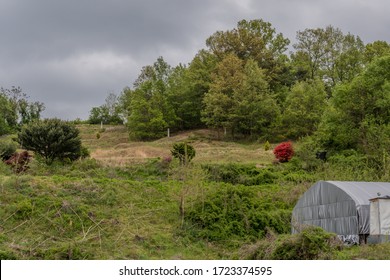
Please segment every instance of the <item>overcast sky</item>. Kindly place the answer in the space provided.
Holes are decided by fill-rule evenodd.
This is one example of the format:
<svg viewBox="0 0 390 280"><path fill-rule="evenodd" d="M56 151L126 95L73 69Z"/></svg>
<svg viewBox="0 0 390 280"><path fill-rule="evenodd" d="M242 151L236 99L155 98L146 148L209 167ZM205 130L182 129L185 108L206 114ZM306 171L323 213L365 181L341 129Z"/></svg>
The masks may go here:
<svg viewBox="0 0 390 280"><path fill-rule="evenodd" d="M102 105L107 95L111 92L119 95L124 87L132 85L143 66L152 64L161 55L171 66L175 66L179 63L189 63L198 51L205 47L205 40L217 30L232 30L240 19L262 19L271 23L278 33L282 33L293 42L297 31L309 28L325 27L330 24L341 29L345 33L349 32L360 37L366 43L378 40L390 41L390 1L385 0L202 0L0 0L0 86L6 88L19 85L32 101L42 101L45 105L44 117L57 117L70 120L77 118L87 119L91 108Z"/></svg>

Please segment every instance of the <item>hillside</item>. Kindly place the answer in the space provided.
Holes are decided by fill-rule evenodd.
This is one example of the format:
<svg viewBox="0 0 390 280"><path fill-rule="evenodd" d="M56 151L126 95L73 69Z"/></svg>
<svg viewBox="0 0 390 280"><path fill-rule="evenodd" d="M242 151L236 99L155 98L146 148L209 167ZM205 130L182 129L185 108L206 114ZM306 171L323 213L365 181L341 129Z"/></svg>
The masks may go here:
<svg viewBox="0 0 390 280"><path fill-rule="evenodd" d="M185 141L192 144L196 150L196 156L193 162L200 163L227 163L231 162L244 163L267 164L271 163L274 157L272 150L264 151L261 144L241 144L233 142L229 142L217 141L215 133L211 130L203 129L184 132L157 140L150 142L129 142L127 129L123 126L106 126L102 133L99 125L79 125L83 142L91 151L91 157L96 159L105 164L113 166L123 166L130 163L142 163L149 159L158 158L162 158L170 156L170 150L175 142ZM96 137L99 132L100 138Z"/></svg>
<svg viewBox="0 0 390 280"><path fill-rule="evenodd" d="M212 162L229 162L233 157L239 161L254 162L257 155L264 154L264 162L270 160L271 154L262 152L259 145L243 145L235 143L226 143L207 139L209 131L205 130L189 132L151 142L129 142L126 129L122 126L105 127L104 133L100 131L100 126L80 125L82 142L91 150L91 160L79 161L71 165L54 164L50 167L33 160L28 173L14 176L6 166L1 165L0 186L1 191L0 226L0 258L35 259L211 259L228 258L230 253L219 246L206 241L193 239L182 232L179 213L180 195L180 186L168 177L167 170L161 167L159 158L169 156L172 142L188 140L196 147L197 154L195 162L201 163ZM99 131L100 138L95 137Z"/></svg>
<svg viewBox="0 0 390 280"><path fill-rule="evenodd" d="M333 168L329 162L314 172L302 169L300 161L277 165L271 164L273 160L272 151L265 151L260 143L245 144L217 141L210 130L197 130L183 133L151 142L129 142L126 129L121 126L107 126L102 133L99 126L80 125L82 142L90 149L92 159L81 160L65 165L58 163L48 166L34 160L25 174L15 174L4 164L0 164L0 259L230 259L285 258L287 253L272 254L280 244L297 244L289 234L291 210L300 196L312 183L321 178L341 178L345 172ZM362 259L389 259L389 245L363 246L340 250L338 246L311 258ZM173 142L188 140L197 150L192 166L182 167L175 161L168 163L162 159L169 155Z"/></svg>

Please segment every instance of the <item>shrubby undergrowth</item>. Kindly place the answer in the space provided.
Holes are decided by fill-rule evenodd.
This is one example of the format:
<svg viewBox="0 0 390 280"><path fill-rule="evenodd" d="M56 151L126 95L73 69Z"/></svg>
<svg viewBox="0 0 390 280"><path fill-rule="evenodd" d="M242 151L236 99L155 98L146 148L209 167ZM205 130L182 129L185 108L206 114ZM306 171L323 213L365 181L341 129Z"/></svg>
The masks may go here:
<svg viewBox="0 0 390 280"><path fill-rule="evenodd" d="M21 174L13 174L9 166L0 165L0 204L0 215L5 218L0 224L0 257L6 259L104 259L108 258L159 259L177 258L188 259L201 258L205 259L228 258L259 259L324 259L358 257L360 252L340 250L339 246L328 233L315 230L297 235L289 235L291 211L299 198L316 180L385 180L389 177L385 171L379 172L361 152L352 149L341 152L329 149L326 161L314 157L320 147L308 139L293 143L297 153L290 161L282 164L261 164L232 163L228 164L201 164L195 160L185 165L180 165L179 160L170 157L151 159L145 162L118 167L104 165L93 159L79 159L67 164L55 160L50 166L35 158L30 164L30 168ZM370 250L367 258L375 258ZM385 252L381 258L387 257ZM384 157L384 167L387 161Z"/></svg>
<svg viewBox="0 0 390 280"><path fill-rule="evenodd" d="M268 233L266 238L251 245L243 246L240 251L240 258L257 260L261 259L282 260L322 260L333 259L336 253L342 249L342 244L335 234L326 232L322 228L316 227L306 227L301 233L292 235L276 235L271 229Z"/></svg>
<svg viewBox="0 0 390 280"><path fill-rule="evenodd" d="M278 179L278 175L272 167L262 168L258 168L254 165L242 164L235 164L232 163L228 164L206 164L202 167L208 172L210 180L220 182L235 184L240 184L248 186L266 184L272 184Z"/></svg>
<svg viewBox="0 0 390 280"><path fill-rule="evenodd" d="M10 140L6 140L0 139L0 160L6 160L8 159L15 153L18 146L14 141Z"/></svg>
<svg viewBox="0 0 390 280"><path fill-rule="evenodd" d="M198 237L211 241L225 242L229 243L233 240L241 240L252 241L264 237L268 227L279 233L286 233L290 231L290 226L291 206L274 196L270 190L276 191L277 186L245 186L220 183L212 185L204 198L196 203L193 208L188 211L187 217L187 221L195 227L193 234Z"/></svg>
<svg viewBox="0 0 390 280"><path fill-rule="evenodd" d="M199 246L197 253L205 252L214 248L222 258L265 259L318 259L349 258L340 249L333 236L318 229L310 229L298 235L289 235L291 211L301 194L319 178L336 180L345 176L347 162L352 172L349 176L356 176L366 168L358 153L332 154L326 162L319 161L318 166L307 170L300 168L304 160L297 156L288 163L263 167L248 164L206 165L201 168L194 163L184 166L175 161L166 163L163 159L154 159L142 164L135 164L120 168L103 166L93 159L78 160L70 164L54 163L50 166L35 160L30 165L30 169L23 174L15 175L5 172L0 177L1 203L0 213L6 220L0 225L5 231L11 233L6 236L0 233L0 256L5 259L60 259L107 258L112 255L121 258L167 258L173 249L183 250L189 246ZM38 248L34 243L43 231L49 234L46 243ZM130 245L134 253L128 256L125 247ZM194 258L193 253L187 252L186 257ZM213 244L206 250L204 244ZM0 166L6 171L8 166Z"/></svg>

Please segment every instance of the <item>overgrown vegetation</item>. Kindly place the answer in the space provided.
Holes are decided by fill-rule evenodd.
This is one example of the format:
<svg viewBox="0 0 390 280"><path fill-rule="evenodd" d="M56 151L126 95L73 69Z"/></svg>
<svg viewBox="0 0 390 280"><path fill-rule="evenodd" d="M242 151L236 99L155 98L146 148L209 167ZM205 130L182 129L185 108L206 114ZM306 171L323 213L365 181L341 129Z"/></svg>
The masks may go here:
<svg viewBox="0 0 390 280"><path fill-rule="evenodd" d="M140 158L139 162L125 165L104 165L94 159L77 160L69 164L55 161L49 166L33 157L28 169L15 175L10 167L0 162L0 218L0 255L2 259L240 259L257 259L264 258L287 259L291 258L312 259L342 259L361 258L376 259L376 253L371 247L353 248L340 248L331 235L317 230L311 231L304 236L289 236L291 210L302 193L318 179L358 179L364 177L368 180L380 179L377 173L367 172L367 161L362 161L357 153L331 154L326 162L313 158L304 158L307 144L296 147L296 156L286 163L278 165L272 165L272 151L264 152L263 143L256 144L265 164L259 165L251 162L229 163L230 154L223 152L233 147L246 154L253 144L238 146L234 143L214 142L225 147L221 150L211 149L218 162L212 163L202 154L210 151L202 148L206 140L200 137L196 138L188 134L188 140L197 150L197 158L185 165L181 165L179 159L165 157L145 159ZM96 138L96 129L82 124L81 128L82 142L95 150L100 149L111 149L101 139L109 139L109 133L115 134L115 142L127 130L107 128L100 140ZM166 138L166 142L156 141L155 145L162 145L168 155L175 139ZM385 245L375 245L376 250L382 252L379 258L389 258ZM140 146L130 146L126 149L136 149ZM154 143L144 143L145 147Z"/></svg>
<svg viewBox="0 0 390 280"><path fill-rule="evenodd" d="M15 142L10 139L0 139L0 159L3 160L7 160L15 153L18 146L16 142Z"/></svg>
<svg viewBox="0 0 390 280"><path fill-rule="evenodd" d="M283 260L315 260L320 259L325 260L330 259L334 259L338 252L343 249L342 244L335 234L326 232L322 228L316 227L307 227L298 234L292 235L277 235L271 230L269 230L266 238L257 242L257 243L242 247L240 253L240 258L247 259L260 259Z"/></svg>
<svg viewBox="0 0 390 280"><path fill-rule="evenodd" d="M390 181L390 44L378 41L365 45L359 37L331 27L300 30L290 56L286 54L290 41L274 29L270 23L260 20L242 20L231 30L216 32L206 40L206 49L200 51L189 64L172 67L160 56L154 64L143 67L132 87L125 88L121 96L110 94L103 106L92 108L88 122L106 127L88 125L79 120L70 123L55 119L40 121L43 103L29 101L20 88L0 89L0 135L8 135L0 139L0 255L2 259L122 259L321 259L376 258L374 249L382 253L379 258L390 259L388 244L355 248L341 248L332 235L317 228L309 228L297 235L289 235L291 211L301 194L317 180ZM14 155L23 154L28 158L28 167L4 164ZM273 152L282 164L273 164ZM124 122L127 126L109 126ZM20 148L28 149L32 154L22 152ZM17 135L19 147L12 140ZM187 130L201 128L196 133ZM92 159L86 158L90 149ZM317 156L326 152L326 158Z"/></svg>
<svg viewBox="0 0 390 280"><path fill-rule="evenodd" d="M211 241L222 242L226 244L230 244L239 241L254 241L264 237L268 227L279 233L288 233L290 229L291 206L281 199L275 196L274 193L278 193L278 187L270 185L256 186L245 186L226 184L219 184L217 185L211 185L206 197L196 203L188 214L188 222L192 225L196 227L193 231L195 236Z"/></svg>

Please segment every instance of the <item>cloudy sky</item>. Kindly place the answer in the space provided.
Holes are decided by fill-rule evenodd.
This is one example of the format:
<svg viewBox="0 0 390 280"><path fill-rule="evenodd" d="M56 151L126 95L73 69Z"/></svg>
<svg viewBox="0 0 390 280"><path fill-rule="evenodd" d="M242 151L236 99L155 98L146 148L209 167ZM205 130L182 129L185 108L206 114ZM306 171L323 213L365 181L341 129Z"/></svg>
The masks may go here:
<svg viewBox="0 0 390 280"><path fill-rule="evenodd" d="M32 101L41 101L47 106L43 117L57 117L71 120L76 118L87 119L91 108L103 104L106 96L112 92L119 95L124 87L131 86L143 66L152 64L161 55L172 67L180 63L189 63L198 51L205 47L205 40L217 30L229 30L234 28L240 19L262 19L271 23L278 33L282 33L293 42L297 31L309 28L325 27L330 24L341 29L345 33L349 32L360 37L366 43L378 40L390 41L390 1L385 0L189 0L0 0L0 86L6 88L19 85Z"/></svg>

